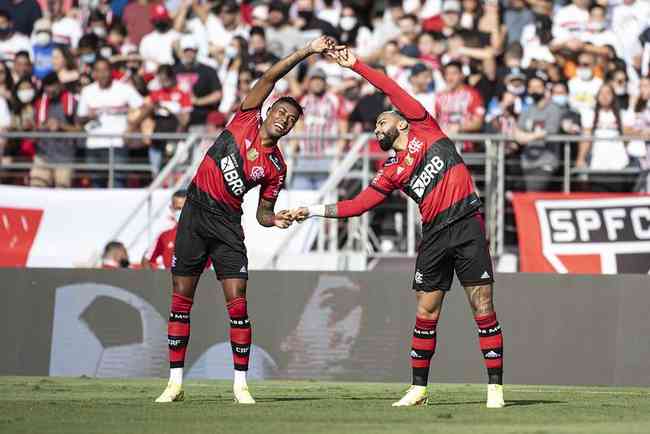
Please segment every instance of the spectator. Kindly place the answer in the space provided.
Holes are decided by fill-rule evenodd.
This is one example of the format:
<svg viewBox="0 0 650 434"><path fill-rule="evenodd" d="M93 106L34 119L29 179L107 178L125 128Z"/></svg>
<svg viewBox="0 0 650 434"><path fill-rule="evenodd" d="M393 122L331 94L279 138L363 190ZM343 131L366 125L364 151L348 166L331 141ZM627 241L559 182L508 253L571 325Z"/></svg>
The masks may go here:
<svg viewBox="0 0 650 434"><path fill-rule="evenodd" d="M264 29L260 27L251 28L249 44L250 55L248 68L255 72L255 78L259 77L275 63L280 60L278 58L267 50L265 34Z"/></svg>
<svg viewBox="0 0 650 434"><path fill-rule="evenodd" d="M52 51L52 69L58 75L59 80L66 89L70 91L76 88L80 77L74 58L69 50L63 46L57 46Z"/></svg>
<svg viewBox="0 0 650 434"><path fill-rule="evenodd" d="M236 83L235 91L226 100L225 89L224 90L224 97L221 102L219 111L225 114L226 119L228 119L238 110L241 103L252 87L253 80L253 72L246 69L238 69L235 71Z"/></svg>
<svg viewBox="0 0 650 434"><path fill-rule="evenodd" d="M440 70L440 55L445 52L445 47L441 43L441 39L437 39L430 33L421 33L418 37L417 47L419 55L418 60L425 64L430 68L437 72Z"/></svg>
<svg viewBox="0 0 650 434"><path fill-rule="evenodd" d="M33 69L33 65L30 58L30 54L26 51L22 51L15 54L13 72L14 80L16 82L22 79L27 79L32 80Z"/></svg>
<svg viewBox="0 0 650 434"><path fill-rule="evenodd" d="M90 33L82 36L82 37L79 41L78 48L76 54L79 60L79 71L82 73L92 73L94 63L98 57L98 53L100 46L100 40L94 33Z"/></svg>
<svg viewBox="0 0 650 434"><path fill-rule="evenodd" d="M419 63L414 66L411 69L409 80L410 87L408 89L411 94L423 105L428 112L433 112L435 108L435 94L433 91L433 80L432 71L423 64Z"/></svg>
<svg viewBox="0 0 650 434"><path fill-rule="evenodd" d="M400 34L397 41L402 54L408 55L411 53L415 53L415 55L410 57L416 57L420 54L417 51L417 38L420 31L417 16L410 14L405 14L398 21L398 25L400 30Z"/></svg>
<svg viewBox="0 0 650 434"><path fill-rule="evenodd" d="M24 36L28 36L32 34L34 23L42 17L41 7L39 5L36 0L0 0L0 9L2 10L9 11L10 15L9 19L13 22L13 27L14 31L23 35Z"/></svg>
<svg viewBox="0 0 650 434"><path fill-rule="evenodd" d="M197 127L194 129L203 129L208 113L213 110L218 110L220 100L222 95L221 84L215 70L197 61L198 45L196 41L190 34L181 38L180 42L181 58L181 62L176 64L174 69L180 88L191 94L193 109L190 118L190 127Z"/></svg>
<svg viewBox="0 0 650 434"><path fill-rule="evenodd" d="M442 7L442 14L429 18L423 22L422 26L425 31L439 33L446 37L448 37L455 33L460 27L461 5L457 0L445 0Z"/></svg>
<svg viewBox="0 0 650 434"><path fill-rule="evenodd" d="M127 36L128 36L126 27L122 23L118 21L114 21L111 25L109 29L108 34L106 41L117 53L121 53L123 45L127 43Z"/></svg>
<svg viewBox="0 0 650 434"><path fill-rule="evenodd" d="M581 51L583 47L583 39L587 30L590 19L589 8L591 0L572 0L571 4L560 8L554 16L552 33L553 37L552 45L554 49L564 49L575 53Z"/></svg>
<svg viewBox="0 0 650 434"><path fill-rule="evenodd" d="M340 1L328 0L322 0L321 4L318 11L317 16L320 19L326 21L332 25L332 26L337 27L340 19L342 6Z"/></svg>
<svg viewBox="0 0 650 434"><path fill-rule="evenodd" d="M199 45L198 54L199 58L206 58L210 53L210 42L218 39L219 33L223 27L218 17L213 13L209 4L192 0L188 0L181 3L179 10L174 19L174 30L180 33L186 32L193 36ZM223 45L219 47L223 50Z"/></svg>
<svg viewBox="0 0 650 434"><path fill-rule="evenodd" d="M288 6L277 0L274 0L269 7L269 15L268 19L269 27L266 28L266 36L269 51L279 58L284 58L298 47L302 38L299 30L289 24Z"/></svg>
<svg viewBox="0 0 650 434"><path fill-rule="evenodd" d="M184 190L177 190L172 197L170 206L171 220L174 222L172 227L160 233L152 247L146 252L142 260L142 267L150 269L171 269L173 259L175 244L176 234L182 210L187 198L187 192ZM205 268L209 267L208 263Z"/></svg>
<svg viewBox="0 0 650 434"><path fill-rule="evenodd" d="M301 140L299 151L306 157L298 160L296 171L303 171L293 176L293 188L307 190L317 190L326 181L331 164L331 159L322 157L338 155L343 145L343 141L338 142L330 137L324 136L336 136L347 132L347 120L345 116L342 98L327 89L325 71L315 68L309 73L307 85L307 93L300 101L303 111L303 115L297 126L297 133L306 135L310 138Z"/></svg>
<svg viewBox="0 0 650 434"><path fill-rule="evenodd" d="M551 102L546 89L546 77L540 74L531 77L528 81L527 92L533 103L520 115L514 135L515 140L522 146L521 159L521 164L523 171L526 191L546 191L550 189L553 177L559 166L558 147L554 144L543 141L547 135L557 134L560 130L562 114L562 109Z"/></svg>
<svg viewBox="0 0 650 434"><path fill-rule="evenodd" d="M551 89L551 101L556 105L562 109L559 134L568 135L580 135L582 132L582 124L580 114L569 106L569 96L567 84L564 82L557 82L552 84ZM558 154L563 162L565 158L564 146L569 146L570 151L569 156L570 161L576 161L578 145L574 142L566 142L558 144Z"/></svg>
<svg viewBox="0 0 650 434"><path fill-rule="evenodd" d="M526 84L527 77L522 70L518 68L512 68L509 73L505 77L502 84L496 93L501 98L493 98L490 103L488 112L491 119L499 116L504 113L503 108L505 103L515 116L519 116L525 106ZM503 93L508 93L510 96L504 97Z"/></svg>
<svg viewBox="0 0 650 434"><path fill-rule="evenodd" d="M6 10L0 9L0 59L6 62L9 67L13 67L13 63L16 53L23 51L31 52L31 43L28 37L15 31L15 28L10 15Z"/></svg>
<svg viewBox="0 0 650 434"><path fill-rule="evenodd" d="M339 35L336 29L332 24L317 17L315 13L315 9L314 0L296 0L296 5L298 17L296 20L296 26L303 34L303 38L310 38L317 37L321 35L326 35L338 39Z"/></svg>
<svg viewBox="0 0 650 434"><path fill-rule="evenodd" d="M168 65L161 65L158 69L157 74L157 78L160 89L152 92L149 95L145 100L146 105L152 107L155 125L153 133L173 133L185 131L188 125L190 113L192 109L191 98L189 93L180 89L177 83L175 75L172 67ZM165 140L153 140L149 149L149 156L150 162L153 168L153 176L157 175L162 165L167 141Z"/></svg>
<svg viewBox="0 0 650 434"><path fill-rule="evenodd" d="M91 11L87 21L87 26L90 32L96 36L102 42L106 40L108 33L107 16L99 10L95 9Z"/></svg>
<svg viewBox="0 0 650 434"><path fill-rule="evenodd" d="M340 35L340 43L356 48L356 50L362 57L368 54L373 45L372 36L370 29L362 24L357 17L359 15L350 4L344 4L341 11L341 16L338 25L337 30Z"/></svg>
<svg viewBox="0 0 650 434"><path fill-rule="evenodd" d="M621 56L626 63L633 64L636 57L641 54L642 48L639 38L641 34L650 24L650 5L647 1L631 0L624 0L614 7L612 15L612 30L617 36L622 46L622 54Z"/></svg>
<svg viewBox="0 0 650 434"><path fill-rule="evenodd" d="M180 34L172 28L172 21L166 8L161 4L154 4L150 14L152 23L154 27L154 31L144 36L141 41L139 51L145 63L145 72L152 72L156 71L159 65L165 64L172 65L175 63L173 46L180 38Z"/></svg>
<svg viewBox="0 0 650 434"><path fill-rule="evenodd" d="M533 12L526 6L526 0L508 0L507 3L509 5L505 8L503 21L507 31L507 38L506 42L508 46L513 43L521 40L523 30L526 26L534 23L535 19Z"/></svg>
<svg viewBox="0 0 650 434"><path fill-rule="evenodd" d="M507 31L500 21L498 0L491 0L483 4L477 0L463 0L462 5L462 12L460 22L460 27L465 29L479 37L481 42L478 46L483 47L489 46L496 50L501 50Z"/></svg>
<svg viewBox="0 0 650 434"><path fill-rule="evenodd" d="M529 24L524 27L520 41L523 48L523 59L520 66L528 68L533 59L542 59L551 62L555 61L554 55L551 51L551 43L553 39L552 29L553 23L550 13L536 13L534 22Z"/></svg>
<svg viewBox="0 0 650 434"><path fill-rule="evenodd" d="M627 73L625 69L617 69L612 72L608 74L607 78L609 83L611 84L615 94L619 108L624 111L630 109L630 96L628 88L628 77Z"/></svg>
<svg viewBox="0 0 650 434"><path fill-rule="evenodd" d="M50 7L50 17L52 24L52 39L54 43L66 46L72 49L76 49L83 34L81 22L77 15L70 14L66 14L64 6L64 0L47 0Z"/></svg>
<svg viewBox="0 0 650 434"><path fill-rule="evenodd" d="M33 46L34 60L34 75L38 80L42 80L47 75L53 71L52 60L55 45L52 39L52 31L51 22L46 19L40 19L35 24L32 38L34 42Z"/></svg>
<svg viewBox="0 0 650 434"><path fill-rule="evenodd" d="M582 121L583 128L586 134L595 136L593 143L589 141L581 142L578 151L576 166L580 168L588 167L593 170L619 170L628 166L630 162L625 143L619 140L611 140L623 134L623 114L619 107L612 85L604 84L598 92L595 110L587 112ZM620 179L614 180L606 175L590 174L590 191L610 191L619 192L628 190L625 182Z"/></svg>
<svg viewBox="0 0 650 434"><path fill-rule="evenodd" d="M106 244L103 251L101 269L109 269L130 268L130 263L127 250L123 243L116 241L111 241Z"/></svg>
<svg viewBox="0 0 650 434"><path fill-rule="evenodd" d="M241 22L240 17L240 8L236 1L232 0L227 0L221 5L219 16L220 25L213 29L210 35L211 38L210 43L219 47L225 47L230 43L231 39L237 36L241 36L248 39L249 33L249 28L246 24Z"/></svg>
<svg viewBox="0 0 650 434"><path fill-rule="evenodd" d="M65 91L56 73L51 72L42 79L42 95L35 101L36 123L36 129L47 133L70 132L79 131L75 124L75 99L71 93ZM70 187L72 183L72 169L60 167L53 168L46 165L54 163L73 163L76 151L74 139L56 138L42 138L37 141L36 153L33 166L30 173L30 185L40 187Z"/></svg>
<svg viewBox="0 0 650 434"><path fill-rule="evenodd" d="M604 82L601 79L594 76L594 55L584 52L578 56L578 66L576 70L576 76L569 81L570 106L579 112L583 119L593 110L596 104L596 100L595 96L599 91Z"/></svg>
<svg viewBox="0 0 650 434"><path fill-rule="evenodd" d="M156 1L144 0L132 0L124 9L122 19L127 29L127 32L130 42L138 46L145 35L151 33L154 29L152 20L150 19L151 15L151 7Z"/></svg>
<svg viewBox="0 0 650 434"><path fill-rule="evenodd" d="M5 96L0 93L0 132L5 132L9 130L12 121L11 114L7 100ZM5 150L7 143L7 139L3 138L0 138L0 163L3 163L6 159L5 154ZM1 68L5 68L5 74L8 75L8 72L6 72L6 66L0 62L0 70L1 72ZM2 80L2 73L0 72L0 80Z"/></svg>
<svg viewBox="0 0 650 434"><path fill-rule="evenodd" d="M454 135L464 133L472 133L480 131L483 125L485 111L480 94L472 87L464 83L462 65L456 60L445 65L443 69L446 89L436 94L435 113L440 126L447 134ZM467 141L463 146L464 151L470 151L474 145Z"/></svg>
<svg viewBox="0 0 650 434"><path fill-rule="evenodd" d="M86 162L97 164L107 164L109 157L109 148L113 148L113 161L117 164L123 164L127 162L128 151L121 136L131 128L127 117L130 111L141 108L144 100L132 86L113 80L109 61L100 57L94 64L93 71L95 82L83 89L79 101L78 114L79 122L89 134L86 143ZM94 176L92 182L95 187L106 186L106 176ZM115 185L119 187L125 187L125 178L123 173L117 172L115 179ZM131 125L139 125L142 119L146 113L142 112L131 120ZM113 137L92 137L100 134L108 134Z"/></svg>
<svg viewBox="0 0 650 434"><path fill-rule="evenodd" d="M13 78L6 63L0 60L0 97L6 101L10 101L12 99L14 84Z"/></svg>
<svg viewBox="0 0 650 434"><path fill-rule="evenodd" d="M248 69L250 63L248 53L248 45L245 39L239 36L232 39L230 44L225 51L223 57L220 61L221 65L218 72L219 79L223 86L223 92L219 110L225 113L229 113L233 108L236 112L235 101L237 100L237 106L243 98L239 99L238 86L241 71L246 71L252 75L255 73Z"/></svg>
<svg viewBox="0 0 650 434"><path fill-rule="evenodd" d="M634 103L631 117L632 123L627 132L634 134L642 134L650 130L650 76L641 78L640 83L639 93L638 97ZM636 145L643 145L645 148L645 152L640 152L642 173L637 181L634 191L650 193L650 139L643 143L633 143ZM631 148L633 144L629 144Z"/></svg>
<svg viewBox="0 0 650 434"><path fill-rule="evenodd" d="M596 4L590 8L590 19L586 30L583 35L584 50L600 56L610 57L610 47L614 47L615 57L624 55L623 49L620 41L618 37L612 30L608 28L606 7Z"/></svg>

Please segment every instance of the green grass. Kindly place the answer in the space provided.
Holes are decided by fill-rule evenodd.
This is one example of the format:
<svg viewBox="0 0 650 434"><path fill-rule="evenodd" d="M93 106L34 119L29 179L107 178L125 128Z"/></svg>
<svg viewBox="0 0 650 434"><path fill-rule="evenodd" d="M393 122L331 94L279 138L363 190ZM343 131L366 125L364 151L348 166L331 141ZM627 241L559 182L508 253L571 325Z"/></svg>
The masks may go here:
<svg viewBox="0 0 650 434"><path fill-rule="evenodd" d="M175 434L196 433L274 434L309 433L410 433L539 433L650 433L650 388L563 387L555 386L507 386L506 391L507 408L499 410L489 410L484 407L485 385L430 385L430 406L411 408L391 408L390 404L405 390L404 385L392 384L303 382L252 382L250 388L258 402L256 406L237 406L232 403L229 382L215 381L187 382L185 402L163 405L152 402L165 385L165 380L113 380L22 377L0 377L0 433L102 433L171 433Z"/></svg>

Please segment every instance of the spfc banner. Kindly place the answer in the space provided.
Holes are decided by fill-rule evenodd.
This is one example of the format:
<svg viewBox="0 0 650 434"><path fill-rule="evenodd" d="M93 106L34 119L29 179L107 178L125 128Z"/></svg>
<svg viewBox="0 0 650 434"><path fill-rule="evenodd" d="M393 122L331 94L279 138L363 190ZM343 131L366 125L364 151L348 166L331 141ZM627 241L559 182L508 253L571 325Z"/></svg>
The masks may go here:
<svg viewBox="0 0 650 434"><path fill-rule="evenodd" d="M640 273L650 274L650 195L578 193L573 194L551 193L519 193L514 195L513 201L519 242L520 270L526 272L587 273L594 274Z"/></svg>

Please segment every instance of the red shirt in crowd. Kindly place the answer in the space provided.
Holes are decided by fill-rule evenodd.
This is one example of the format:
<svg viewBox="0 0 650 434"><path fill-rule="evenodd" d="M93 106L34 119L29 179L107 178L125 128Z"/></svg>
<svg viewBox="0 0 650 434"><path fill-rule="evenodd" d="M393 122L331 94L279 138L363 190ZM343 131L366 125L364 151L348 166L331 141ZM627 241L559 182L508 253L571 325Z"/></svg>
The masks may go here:
<svg viewBox="0 0 650 434"><path fill-rule="evenodd" d="M178 84L170 88L163 88L150 92L147 101L152 104L158 107L157 111L163 110L175 115L182 113L189 113L192 109L191 95L187 92L181 89Z"/></svg>

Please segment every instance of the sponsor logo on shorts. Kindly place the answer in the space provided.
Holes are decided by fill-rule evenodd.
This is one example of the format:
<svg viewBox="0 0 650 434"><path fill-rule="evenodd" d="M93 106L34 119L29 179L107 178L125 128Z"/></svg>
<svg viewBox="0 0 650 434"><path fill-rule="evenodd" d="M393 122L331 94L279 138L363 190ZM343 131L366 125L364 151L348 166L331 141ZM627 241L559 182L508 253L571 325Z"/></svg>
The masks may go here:
<svg viewBox="0 0 650 434"><path fill-rule="evenodd" d="M238 196L242 196L245 192L245 188L244 183L239 174L237 170L238 166L237 162L233 154L231 154L221 159L220 163L220 167L223 174L225 180L233 195Z"/></svg>
<svg viewBox="0 0 650 434"><path fill-rule="evenodd" d="M247 269L245 265L241 267L240 272L241 273L247 273Z"/></svg>
<svg viewBox="0 0 650 434"><path fill-rule="evenodd" d="M423 274L418 270L416 270L414 279L416 284L422 284L423 282Z"/></svg>
<svg viewBox="0 0 650 434"><path fill-rule="evenodd" d="M481 277L481 279L487 279L491 277L489 273L486 271L485 270Z"/></svg>
<svg viewBox="0 0 650 434"><path fill-rule="evenodd" d="M444 162L440 157L436 155L427 163L422 172L418 177L412 180L410 185L417 197L422 198L428 185L432 182L436 175L440 173L444 167Z"/></svg>
<svg viewBox="0 0 650 434"><path fill-rule="evenodd" d="M251 173L250 176L253 181L256 181L263 178L265 174L264 169L262 166L255 166L251 169Z"/></svg>

